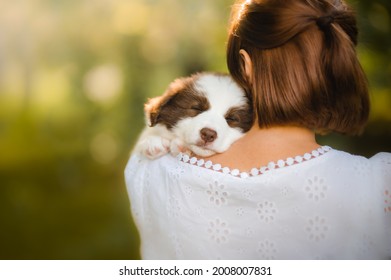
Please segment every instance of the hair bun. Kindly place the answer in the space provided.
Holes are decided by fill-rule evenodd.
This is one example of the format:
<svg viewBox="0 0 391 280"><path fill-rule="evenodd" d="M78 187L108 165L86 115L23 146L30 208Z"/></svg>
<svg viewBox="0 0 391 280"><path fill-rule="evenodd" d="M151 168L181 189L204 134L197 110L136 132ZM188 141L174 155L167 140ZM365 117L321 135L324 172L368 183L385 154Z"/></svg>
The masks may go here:
<svg viewBox="0 0 391 280"><path fill-rule="evenodd" d="M328 30L330 27L331 23L333 23L335 19L332 15L328 15L326 16L318 17L316 20L316 24L318 25L321 30Z"/></svg>

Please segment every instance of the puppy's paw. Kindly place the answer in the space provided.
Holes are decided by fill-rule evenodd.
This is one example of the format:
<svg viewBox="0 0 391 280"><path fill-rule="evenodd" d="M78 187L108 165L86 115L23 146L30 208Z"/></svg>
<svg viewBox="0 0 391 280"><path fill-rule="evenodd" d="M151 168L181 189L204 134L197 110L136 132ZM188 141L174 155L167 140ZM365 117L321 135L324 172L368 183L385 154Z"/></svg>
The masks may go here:
<svg viewBox="0 0 391 280"><path fill-rule="evenodd" d="M170 143L171 141L167 139L161 137L155 136L151 136L147 138L143 140L144 141L140 144L141 146L141 153L145 156L150 159L155 159L160 157L168 153L169 151Z"/></svg>

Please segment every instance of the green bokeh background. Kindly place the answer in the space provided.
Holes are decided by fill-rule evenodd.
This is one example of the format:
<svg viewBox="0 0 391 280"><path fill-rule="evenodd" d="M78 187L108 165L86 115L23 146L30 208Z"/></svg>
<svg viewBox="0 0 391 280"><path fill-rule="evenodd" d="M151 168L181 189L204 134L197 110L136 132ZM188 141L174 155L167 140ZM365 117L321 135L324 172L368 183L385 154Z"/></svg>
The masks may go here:
<svg viewBox="0 0 391 280"><path fill-rule="evenodd" d="M123 173L131 149L143 126L143 104L148 97L160 95L174 78L205 70L226 72L225 47L228 18L233 0L5 0L0 2L0 259L139 259L139 239L130 214ZM371 118L365 133L359 137L349 137L334 135L319 138L320 143L369 157L380 151L391 151L391 2L387 0L348 1L357 9L361 33L358 53L369 79L372 102Z"/></svg>

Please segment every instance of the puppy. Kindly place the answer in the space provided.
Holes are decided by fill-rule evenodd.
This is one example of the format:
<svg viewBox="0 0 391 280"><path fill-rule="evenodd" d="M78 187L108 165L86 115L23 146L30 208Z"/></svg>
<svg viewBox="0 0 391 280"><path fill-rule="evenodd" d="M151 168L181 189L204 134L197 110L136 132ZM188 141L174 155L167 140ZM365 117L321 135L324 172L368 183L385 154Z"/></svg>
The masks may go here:
<svg viewBox="0 0 391 280"><path fill-rule="evenodd" d="M226 151L232 143L244 135L251 127L253 123L253 112L250 102L243 89L236 84L229 75L213 73L199 73L188 77L180 78L171 83L163 95L149 100L145 105L145 113L148 126L143 131L135 147L134 152L138 152L151 159L157 158L169 152L176 155L180 152L206 157Z"/></svg>

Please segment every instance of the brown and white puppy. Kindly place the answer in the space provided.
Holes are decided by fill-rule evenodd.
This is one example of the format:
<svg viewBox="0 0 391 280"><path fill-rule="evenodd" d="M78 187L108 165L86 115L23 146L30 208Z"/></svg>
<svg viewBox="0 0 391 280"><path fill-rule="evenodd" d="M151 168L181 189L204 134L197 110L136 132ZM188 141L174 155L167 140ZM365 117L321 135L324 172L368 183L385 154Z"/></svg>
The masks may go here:
<svg viewBox="0 0 391 280"><path fill-rule="evenodd" d="M145 112L148 125L142 133L135 147L134 151L142 154L151 159L159 157L169 152L175 155L181 152L186 152L203 157L226 151L232 143L244 135L251 127L253 123L252 107L243 89L236 84L229 75L210 73L199 73L189 77L181 78L173 81L163 95L149 100L145 107Z"/></svg>

